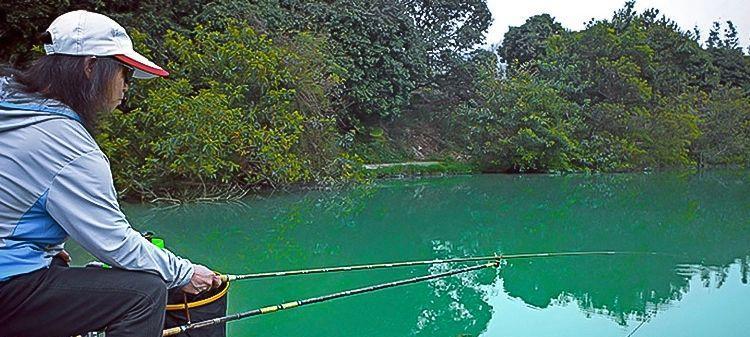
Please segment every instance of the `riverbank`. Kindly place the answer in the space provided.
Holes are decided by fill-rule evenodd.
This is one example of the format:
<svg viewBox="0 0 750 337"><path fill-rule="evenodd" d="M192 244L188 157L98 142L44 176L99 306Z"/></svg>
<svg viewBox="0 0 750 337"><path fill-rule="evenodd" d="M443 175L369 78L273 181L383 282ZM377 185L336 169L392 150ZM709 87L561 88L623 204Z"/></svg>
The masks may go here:
<svg viewBox="0 0 750 337"><path fill-rule="evenodd" d="M373 178L399 178L419 176L436 176L465 174L480 173L474 166L467 163L452 161L408 161L410 162L390 163L368 164L362 165L367 176Z"/></svg>

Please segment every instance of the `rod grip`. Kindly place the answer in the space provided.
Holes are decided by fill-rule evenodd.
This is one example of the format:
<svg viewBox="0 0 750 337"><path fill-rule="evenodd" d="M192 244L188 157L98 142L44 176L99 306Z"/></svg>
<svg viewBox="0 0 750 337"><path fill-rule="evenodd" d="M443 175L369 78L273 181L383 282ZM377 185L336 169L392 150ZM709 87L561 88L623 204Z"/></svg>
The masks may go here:
<svg viewBox="0 0 750 337"><path fill-rule="evenodd" d="M178 326L179 327L175 327L163 330L163 335L161 336L171 336L179 334L181 331L182 333L182 329Z"/></svg>

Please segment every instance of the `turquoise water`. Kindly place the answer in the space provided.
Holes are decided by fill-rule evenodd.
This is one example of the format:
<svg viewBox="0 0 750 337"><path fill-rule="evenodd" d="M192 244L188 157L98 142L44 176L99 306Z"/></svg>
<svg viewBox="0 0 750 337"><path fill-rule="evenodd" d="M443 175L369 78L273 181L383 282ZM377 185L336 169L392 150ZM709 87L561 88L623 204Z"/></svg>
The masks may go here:
<svg viewBox="0 0 750 337"><path fill-rule="evenodd" d="M372 186L345 190L273 194L232 203L186 205L172 208L157 208L147 205L124 205L124 210L135 228L159 232L171 250L217 270L238 274L304 268L507 253L604 250L658 252L654 255L582 256L507 261L499 270L487 270L345 298L251 318L229 324L229 336L630 336L750 336L750 285L750 171L715 171L700 173L675 173L549 176L543 175L482 175L379 182ZM449 270L446 265L240 281L231 286L228 312L232 313L344 290ZM85 255L72 246L75 262L85 262Z"/></svg>

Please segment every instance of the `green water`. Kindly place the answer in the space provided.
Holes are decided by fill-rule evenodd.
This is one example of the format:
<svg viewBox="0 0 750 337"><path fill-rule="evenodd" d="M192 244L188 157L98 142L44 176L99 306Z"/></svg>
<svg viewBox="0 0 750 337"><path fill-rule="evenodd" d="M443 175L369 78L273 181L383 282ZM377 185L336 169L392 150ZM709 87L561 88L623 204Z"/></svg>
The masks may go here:
<svg viewBox="0 0 750 337"><path fill-rule="evenodd" d="M158 231L173 251L217 270L233 273L245 273L380 262L526 252L604 250L661 252L666 254L570 257L508 261L500 270L488 270L326 302L229 323L229 336L560 336L682 336L750 336L750 285L750 171L717 171L705 173L622 174L589 176L489 175L379 182L373 186L342 191L287 193L247 199L240 203L202 204L160 209L145 205L126 205L124 209L137 229ZM368 271L243 281L232 285L229 296L229 313L385 282L447 270L447 266L423 266L403 269Z"/></svg>

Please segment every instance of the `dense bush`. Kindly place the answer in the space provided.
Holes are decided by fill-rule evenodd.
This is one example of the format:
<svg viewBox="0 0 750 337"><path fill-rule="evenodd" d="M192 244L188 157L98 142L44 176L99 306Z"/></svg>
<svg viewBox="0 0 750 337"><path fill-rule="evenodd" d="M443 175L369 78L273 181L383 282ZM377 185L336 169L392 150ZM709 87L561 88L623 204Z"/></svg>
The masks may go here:
<svg viewBox="0 0 750 337"><path fill-rule="evenodd" d="M520 74L512 78L506 79L491 78L485 81L481 104L476 109L466 106L461 109L461 116L468 126L467 141L468 151L484 170L493 171L514 171L531 172L554 171L570 171L576 168L578 145L573 136L575 126L579 123L579 111L576 105L562 97L558 91L538 79L527 74Z"/></svg>
<svg viewBox="0 0 750 337"><path fill-rule="evenodd" d="M750 165L750 100L747 93L739 88L720 87L709 95L702 95L699 106L700 129L704 132L694 145L694 151L698 158L699 163L704 166L719 165L739 165L746 166Z"/></svg>
<svg viewBox="0 0 750 337"><path fill-rule="evenodd" d="M285 43L275 42L246 25L229 22L222 31L210 30L198 25L191 37L171 31L165 36L165 45L171 54L167 68L171 70L174 80L149 81L141 88L134 88L134 110L129 113L114 113L103 121L102 132L98 137L103 149L112 159L116 182L129 195L161 195L175 191L196 190L206 194L232 186L247 187L267 185L273 186L326 180L332 174L342 176L349 173L339 171L348 159L337 147L339 138L335 125L336 119L330 107L341 79L336 73L336 65L325 63L325 40L302 34L291 37Z"/></svg>

